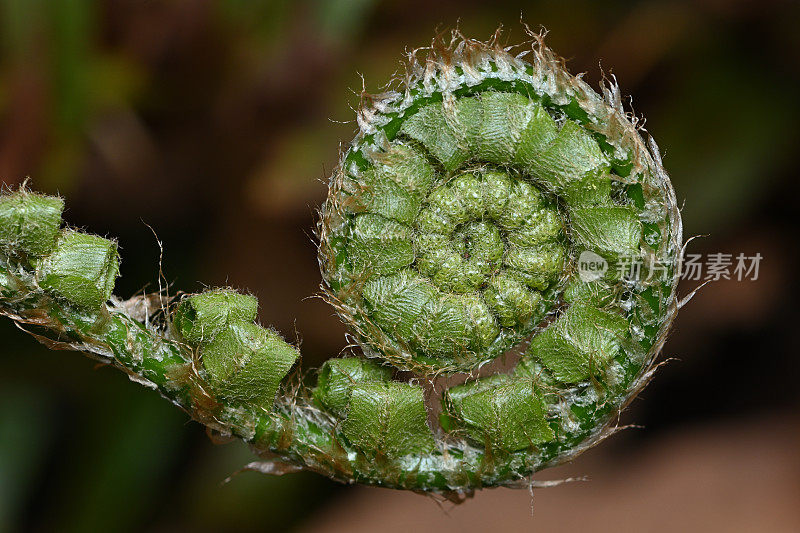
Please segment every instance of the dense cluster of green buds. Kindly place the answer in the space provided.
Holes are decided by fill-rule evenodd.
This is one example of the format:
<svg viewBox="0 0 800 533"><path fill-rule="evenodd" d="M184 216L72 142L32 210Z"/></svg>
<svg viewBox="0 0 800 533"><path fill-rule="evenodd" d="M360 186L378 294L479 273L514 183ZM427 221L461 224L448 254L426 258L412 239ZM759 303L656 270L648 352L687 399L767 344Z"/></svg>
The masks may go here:
<svg viewBox="0 0 800 533"><path fill-rule="evenodd" d="M340 480L459 495L484 486L526 486L534 472L569 459L609 434L615 416L647 382L677 308L675 260L681 250L681 225L673 191L653 143L646 143L632 118L623 111L616 86L606 86L603 97L568 72L537 35L526 59L496 45L457 37L450 45L433 46L422 63L414 52L401 90L370 97L358 114L360 130L330 180L329 198L322 208L318 232L324 294L353 332L360 352L325 362L310 388L296 367L300 352L273 331L256 324L257 298L224 288L185 296L153 317L143 298L121 302L110 295L120 266L115 242L62 227L63 200L20 190L0 196L0 312L21 323L38 325L47 337L107 360L161 391L212 430L244 438L279 471L307 468ZM631 258L646 266L634 276L621 267ZM585 253L597 269L582 269Z"/></svg>

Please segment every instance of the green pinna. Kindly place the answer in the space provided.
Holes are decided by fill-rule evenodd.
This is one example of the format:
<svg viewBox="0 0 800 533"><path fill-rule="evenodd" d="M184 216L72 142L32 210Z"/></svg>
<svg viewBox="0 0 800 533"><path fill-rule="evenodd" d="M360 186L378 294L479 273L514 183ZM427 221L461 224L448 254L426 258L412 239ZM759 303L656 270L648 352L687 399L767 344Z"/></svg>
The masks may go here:
<svg viewBox="0 0 800 533"><path fill-rule="evenodd" d="M319 211L318 250L324 296L348 326L357 345L344 357L330 359L308 380L301 379L298 350L273 330L256 324L257 298L223 287L168 303L163 321L152 321L144 298L123 301L111 294L120 267L116 243L63 226L63 200L21 189L0 195L0 313L20 324L33 326L40 339L93 355L153 387L212 430L244 439L263 460L261 470L271 473L308 469L346 483L362 483L460 497L484 486L528 487L535 472L568 461L614 431L618 414L649 381L679 304L676 291L683 232L675 195L656 146L622 105L618 86L608 81L599 94L569 71L538 34L516 49L454 35L450 41L411 52L405 76L387 93L365 96L357 115L359 130L330 178L328 198Z"/></svg>

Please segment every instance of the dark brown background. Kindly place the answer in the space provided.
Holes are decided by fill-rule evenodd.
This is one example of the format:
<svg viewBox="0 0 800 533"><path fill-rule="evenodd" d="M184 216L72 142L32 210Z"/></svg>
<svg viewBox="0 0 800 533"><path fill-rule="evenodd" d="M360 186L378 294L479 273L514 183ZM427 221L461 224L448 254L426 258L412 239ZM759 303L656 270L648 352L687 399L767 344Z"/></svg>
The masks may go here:
<svg viewBox="0 0 800 533"><path fill-rule="evenodd" d="M200 427L155 394L76 354L47 351L6 322L0 323L0 530L313 531L504 530L675 531L799 531L800 457L797 275L800 6L792 1L703 0L695 2L548 1L536 2L319 0L295 2L0 0L0 180L15 185L30 175L35 188L67 197L69 223L120 239L124 261L116 293L125 296L156 287L159 251L148 223L164 243L164 272L176 291L226 284L251 290L261 298L261 320L302 341L304 365L314 367L344 347L343 328L323 301L313 298L319 279L311 236L315 208L326 196L323 180L356 130L352 120L363 73L367 90L377 91L398 68L405 48L426 45L435 32L457 24L469 37L486 38L502 23L510 44L524 38L519 19L550 30L548 42L596 86L601 66L615 74L661 146L684 210L687 235L708 235L691 245L692 252L760 253L764 256L758 281L721 281L706 287L680 315L664 355L676 358L634 404L626 419L646 427L625 432L565 469L539 474L540 480L586 474L591 481L534 492L534 517L526 491L490 490L455 509L412 494L335 484L310 473L274 478L245 473L224 486L220 481L252 458L243 444L212 445Z"/></svg>

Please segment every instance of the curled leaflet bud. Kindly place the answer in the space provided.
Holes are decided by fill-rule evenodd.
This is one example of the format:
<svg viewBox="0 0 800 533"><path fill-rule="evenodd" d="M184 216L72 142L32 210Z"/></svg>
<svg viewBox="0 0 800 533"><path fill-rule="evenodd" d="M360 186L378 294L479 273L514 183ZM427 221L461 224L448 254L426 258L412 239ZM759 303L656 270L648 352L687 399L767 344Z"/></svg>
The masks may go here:
<svg viewBox="0 0 800 533"><path fill-rule="evenodd" d="M62 198L39 195L22 189L11 194L0 197L0 248L19 251L33 258L41 257L50 253L55 247L62 221L61 217L64 207L64 202Z"/></svg>
<svg viewBox="0 0 800 533"><path fill-rule="evenodd" d="M96 236L67 230L59 238L52 252L40 261L36 274L41 287L57 296L65 299L79 307L92 310L100 307L109 299L119 272L119 259L116 242Z"/></svg>

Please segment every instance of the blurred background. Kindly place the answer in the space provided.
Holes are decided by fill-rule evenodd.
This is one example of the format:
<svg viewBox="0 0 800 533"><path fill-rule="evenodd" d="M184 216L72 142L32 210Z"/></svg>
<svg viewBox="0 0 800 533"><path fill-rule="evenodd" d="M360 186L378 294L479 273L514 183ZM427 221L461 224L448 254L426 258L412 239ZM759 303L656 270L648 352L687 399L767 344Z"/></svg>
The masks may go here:
<svg viewBox="0 0 800 533"><path fill-rule="evenodd" d="M226 477L253 458L244 444L213 445L201 427L155 394L75 353L48 351L6 321L0 322L0 531L408 531L558 530L635 531L799 531L800 523L800 371L797 294L800 109L800 4L794 1L702 0L692 2L405 0L228 1L180 0L0 0L0 181L17 186L29 175L34 188L67 197L67 221L95 233L119 237L124 261L116 293L125 297L157 288L159 249L148 223L164 243L163 271L175 290L197 291L208 284L248 288L261 298L260 320L301 342L305 367L315 367L344 347L344 330L327 305L313 297L320 283L311 231L340 147L354 136L353 111L364 75L366 89L376 93L398 69L405 49L428 44L435 32L458 25L467 36L486 39L503 23L509 45L524 39L519 14L534 28L547 27L549 43L596 87L603 68L614 73L661 147L683 208L687 236L703 235L690 246L691 253L763 254L758 281L719 281L704 288L680 314L664 355L673 358L624 418L645 428L625 431L568 466L536 475L541 480L586 474L590 480L537 491L486 490L457 508L413 494L336 484L310 473L274 478L246 472L223 484Z"/></svg>

